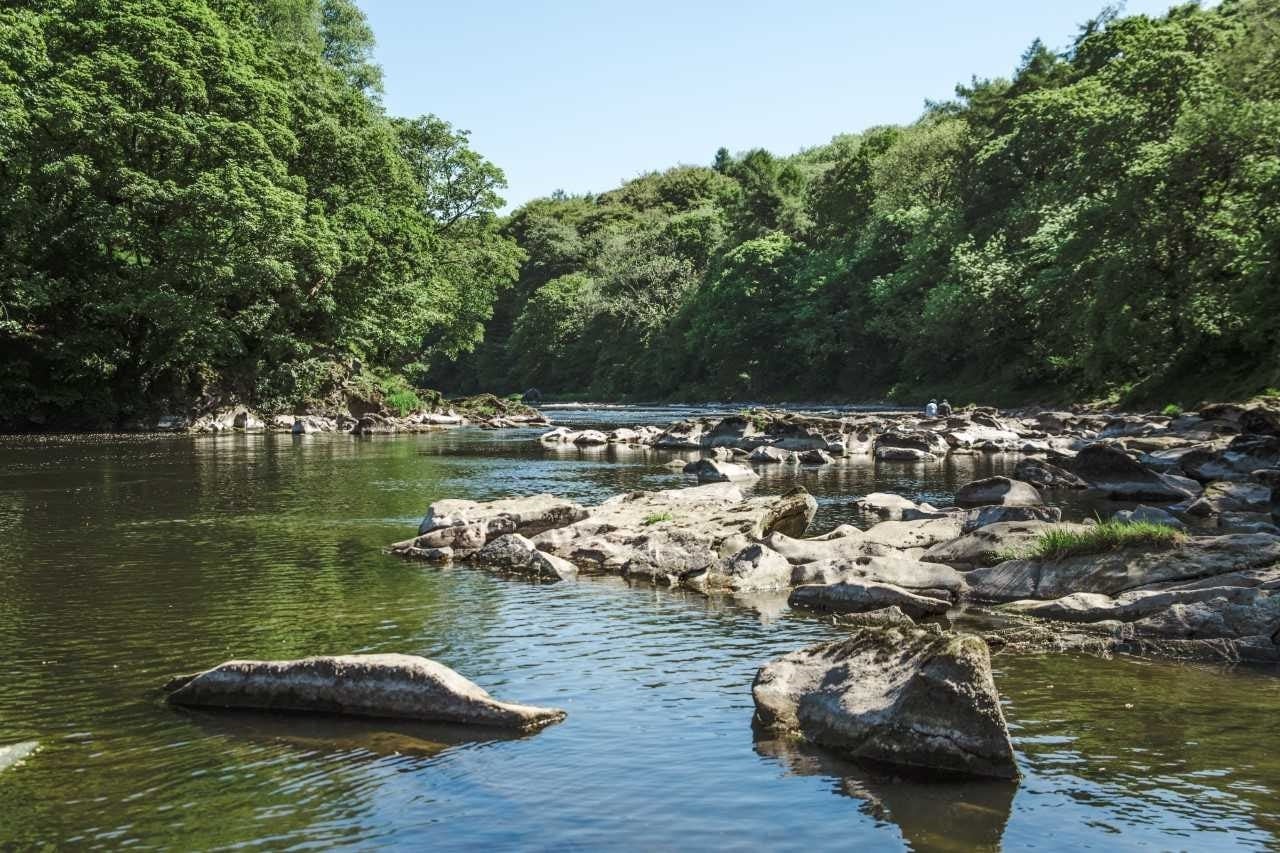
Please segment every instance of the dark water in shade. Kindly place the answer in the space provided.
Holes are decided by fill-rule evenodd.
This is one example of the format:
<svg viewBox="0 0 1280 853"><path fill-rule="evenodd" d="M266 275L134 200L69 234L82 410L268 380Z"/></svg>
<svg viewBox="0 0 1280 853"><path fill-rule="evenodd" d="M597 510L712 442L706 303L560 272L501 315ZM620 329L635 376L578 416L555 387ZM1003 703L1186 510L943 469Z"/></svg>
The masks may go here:
<svg viewBox="0 0 1280 853"><path fill-rule="evenodd" d="M37 739L41 748L18 766L0 770L0 846L220 848L691 849L1274 849L1280 842L1280 680L1270 671L1056 656L994 659L1024 778L1020 784L927 784L861 769L814 750L752 736L750 686L756 668L772 656L836 634L822 620L787 610L784 595L736 601L628 586L613 578L542 586L467 569L434 569L384 556L381 546L410 534L431 499L550 491L592 502L622 490L684 484L660 466L675 454L638 451L546 451L525 431L457 431L414 437L286 436L14 438L0 440L0 745ZM504 698L567 708L569 719L534 736L514 739L443 727L267 715L187 713L162 705L157 688L170 676L239 656L273 658L370 651L404 652L437 658ZM993 457L927 466L845 464L798 472L766 469L758 491L780 491L798 480L820 496L819 530L849 519L848 502L866 491L887 490L944 502L967 479L1009 468L1014 460ZM684 412L551 411L556 420L585 423L665 421Z"/></svg>

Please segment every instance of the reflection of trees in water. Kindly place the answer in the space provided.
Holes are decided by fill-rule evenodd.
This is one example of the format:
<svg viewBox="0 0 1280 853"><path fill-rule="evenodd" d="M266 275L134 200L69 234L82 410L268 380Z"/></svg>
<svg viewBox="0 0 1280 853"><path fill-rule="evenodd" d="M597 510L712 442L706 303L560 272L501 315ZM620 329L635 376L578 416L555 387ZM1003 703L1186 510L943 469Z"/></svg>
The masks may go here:
<svg viewBox="0 0 1280 853"><path fill-rule="evenodd" d="M860 800L862 811L878 821L897 825L908 847L916 851L970 851L999 850L1018 783L993 780L965 780L930 778L927 773L910 777L888 769L870 768L839 759L830 753L796 740L779 739L757 732L754 746L757 753L782 765L790 774L831 778L833 792Z"/></svg>

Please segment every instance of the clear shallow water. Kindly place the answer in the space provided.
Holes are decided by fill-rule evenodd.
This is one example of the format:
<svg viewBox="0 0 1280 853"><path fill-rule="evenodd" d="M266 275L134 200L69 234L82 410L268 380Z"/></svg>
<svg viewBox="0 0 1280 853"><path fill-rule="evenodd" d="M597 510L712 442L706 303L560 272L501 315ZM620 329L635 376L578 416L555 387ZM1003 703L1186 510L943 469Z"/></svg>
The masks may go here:
<svg viewBox="0 0 1280 853"><path fill-rule="evenodd" d="M525 431L458 431L411 437L288 436L15 438L0 441L0 744L36 739L42 748L20 765L0 772L0 846L185 847L429 846L438 849L634 849L854 847L860 849L1269 849L1280 834L1280 681L1271 672L1070 657L996 657L997 675L1025 777L1021 784L927 784L863 770L813 750L753 736L749 686L757 666L774 655L836 634L821 620L787 610L782 595L732 602L602 580L541 586L460 567L441 571L387 557L380 548L410 534L431 499L550 491L593 501L625 489L675 486L685 479L660 467L675 454L639 451L546 451ZM174 710L161 703L158 689L169 676L237 657L279 657L392 650L438 658L504 698L565 707L569 720L529 738L510 739L440 727ZM889 490L945 502L957 484L1014 463L995 457L927 467L854 464L766 474L759 491L783 490L797 480L820 495L822 528L848 519L848 502L868 490ZM551 412L557 420L585 424L643 423L650 412Z"/></svg>

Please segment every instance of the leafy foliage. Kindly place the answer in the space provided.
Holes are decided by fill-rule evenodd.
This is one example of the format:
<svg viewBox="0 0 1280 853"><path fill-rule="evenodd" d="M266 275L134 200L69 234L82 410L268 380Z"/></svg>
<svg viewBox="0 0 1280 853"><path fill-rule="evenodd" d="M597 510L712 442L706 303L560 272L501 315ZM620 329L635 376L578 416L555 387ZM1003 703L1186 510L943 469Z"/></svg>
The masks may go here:
<svg viewBox="0 0 1280 853"><path fill-rule="evenodd" d="M202 396L232 395L270 407L315 395L353 362L418 373L440 355L456 356L478 341L497 291L514 277L520 252L493 222L502 173L466 147L465 136L434 117L392 123L377 102L381 74L371 61L372 33L352 0L18 0L0 11L0 415L11 423L114 423L151 409L185 405Z"/></svg>
<svg viewBox="0 0 1280 853"><path fill-rule="evenodd" d="M973 80L910 126L873 128L785 158L758 149L735 155L721 148L711 168L683 167L641 177L603 195L541 199L516 210L505 230L527 253L517 285L501 301L478 357L458 361L440 373L456 384L621 397L836 397L931 393L1000 399L1099 396L1193 403L1200 390L1246 396L1280 380L1280 23L1279 0L1227 0L1214 8L1179 6L1162 18L1106 14L1085 26L1067 50L1056 53L1035 41L1011 80Z"/></svg>

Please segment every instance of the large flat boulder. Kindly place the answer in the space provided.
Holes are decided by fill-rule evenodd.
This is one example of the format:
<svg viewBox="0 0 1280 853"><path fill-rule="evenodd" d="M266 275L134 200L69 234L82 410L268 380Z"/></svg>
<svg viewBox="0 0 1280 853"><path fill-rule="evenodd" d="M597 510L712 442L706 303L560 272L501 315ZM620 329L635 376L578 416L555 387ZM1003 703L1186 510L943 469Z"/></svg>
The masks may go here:
<svg viewBox="0 0 1280 853"><path fill-rule="evenodd" d="M572 523L586 517L587 511L577 503L547 494L525 497L506 498L487 502L453 499L443 500L432 503L419 527L420 536L448 527L481 523L495 535L514 533L531 536L548 529Z"/></svg>
<svg viewBox="0 0 1280 853"><path fill-rule="evenodd" d="M758 671L752 690L758 726L782 735L801 737L855 759L979 776L1012 779L1019 775L991 672L988 646L977 636L935 633L906 627L862 628L845 639L799 650L768 663Z"/></svg>
<svg viewBox="0 0 1280 853"><path fill-rule="evenodd" d="M570 561L582 571L620 574L632 578L673 583L683 576L711 569L752 543L775 531L797 534L804 532L816 511L816 500L801 487L779 496L746 497L732 483L718 483L695 487L618 495L591 509L588 517L566 526L546 531L532 538L538 549Z"/></svg>
<svg viewBox="0 0 1280 853"><path fill-rule="evenodd" d="M1280 563L1280 537L1266 534L1232 534L1215 537L1195 537L1174 548L1155 550L1139 548L1045 560L1037 559L1011 560L992 567L976 569L966 575L970 596L979 600L1002 602L1023 599L1056 599L1077 592L1102 593L1111 596L1153 584L1185 581L1252 570Z"/></svg>
<svg viewBox="0 0 1280 853"><path fill-rule="evenodd" d="M682 576L680 580L683 586L706 592L719 591L738 593L770 591L788 589L791 585L792 567L784 557L761 543L753 543L720 563L716 563Z"/></svg>
<svg viewBox="0 0 1280 853"><path fill-rule="evenodd" d="M879 556L893 553L893 549L880 544L868 542L863 531L851 526L842 526L841 536L819 537L801 539L788 536L777 531L771 533L762 540L770 548L780 554L793 564L800 564L836 560L850 560L866 556Z"/></svg>
<svg viewBox="0 0 1280 853"><path fill-rule="evenodd" d="M500 536L490 541L474 555L474 562L544 580L572 580L577 578L577 568L567 560L539 550L529 538L513 533Z"/></svg>
<svg viewBox="0 0 1280 853"><path fill-rule="evenodd" d="M563 710L500 702L474 683L444 665L426 658L397 654L372 654L319 657L280 661L232 660L200 673L175 679L168 686L168 702L179 705L227 708L250 708L276 711L311 712L480 725L530 731L565 719Z"/></svg>

